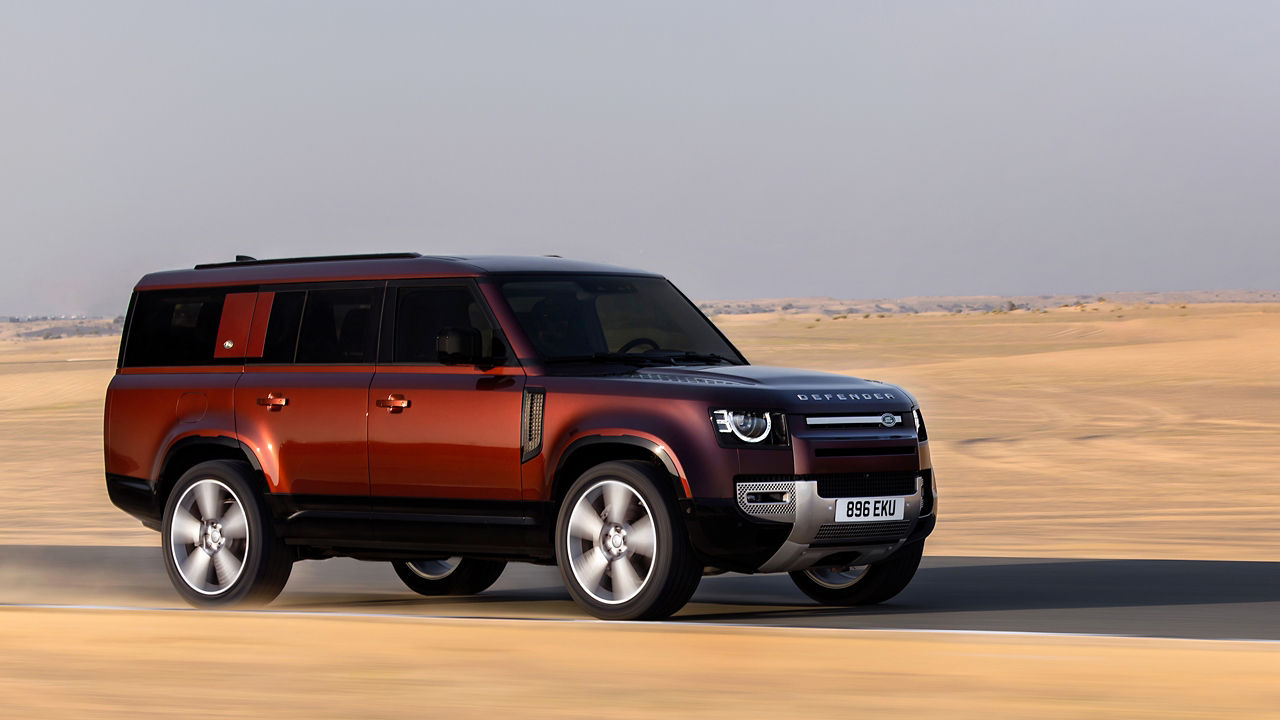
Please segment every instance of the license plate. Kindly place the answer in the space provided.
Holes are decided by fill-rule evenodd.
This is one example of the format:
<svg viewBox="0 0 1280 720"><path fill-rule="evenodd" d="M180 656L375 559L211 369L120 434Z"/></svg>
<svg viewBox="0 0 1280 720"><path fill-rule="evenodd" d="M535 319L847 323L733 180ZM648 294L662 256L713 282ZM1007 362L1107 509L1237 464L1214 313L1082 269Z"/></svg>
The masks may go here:
<svg viewBox="0 0 1280 720"><path fill-rule="evenodd" d="M900 520L905 518L906 497L871 497L869 498L844 498L837 500L835 510L835 522L870 522Z"/></svg>

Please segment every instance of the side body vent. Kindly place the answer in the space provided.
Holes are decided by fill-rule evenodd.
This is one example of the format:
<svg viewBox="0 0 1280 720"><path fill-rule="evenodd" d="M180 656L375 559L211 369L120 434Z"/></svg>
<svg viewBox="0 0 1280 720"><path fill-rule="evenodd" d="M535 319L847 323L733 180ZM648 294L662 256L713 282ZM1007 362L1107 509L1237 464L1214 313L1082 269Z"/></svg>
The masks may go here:
<svg viewBox="0 0 1280 720"><path fill-rule="evenodd" d="M543 427L543 415L545 399L545 388L525 388L523 397L521 431L521 463L526 462L535 457L540 453L542 447Z"/></svg>

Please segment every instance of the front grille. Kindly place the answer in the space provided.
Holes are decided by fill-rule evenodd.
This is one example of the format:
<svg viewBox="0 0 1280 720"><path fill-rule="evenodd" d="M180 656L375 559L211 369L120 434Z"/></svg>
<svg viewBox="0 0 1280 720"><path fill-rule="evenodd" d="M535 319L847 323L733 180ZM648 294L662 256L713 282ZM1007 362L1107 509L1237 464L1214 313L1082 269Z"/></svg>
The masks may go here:
<svg viewBox="0 0 1280 720"><path fill-rule="evenodd" d="M809 481L817 481L818 496L829 499L852 497L910 496L915 494L918 480L926 471L912 470L908 471L895 471L794 475L740 475L735 477L735 482L771 483Z"/></svg>
<svg viewBox="0 0 1280 720"><path fill-rule="evenodd" d="M832 499L855 497L906 496L914 495L917 489L917 479L922 474L918 471L850 473L844 474L818 476L817 490L820 497Z"/></svg>
<svg viewBox="0 0 1280 720"><path fill-rule="evenodd" d="M818 448L814 450L814 457L864 457L898 455L911 455L916 454L917 448L914 444L909 446L882 446L851 448L847 447L837 448Z"/></svg>
<svg viewBox="0 0 1280 720"><path fill-rule="evenodd" d="M855 541L859 543L873 540L899 540L907 536L912 524L911 520L868 523L835 523L821 525L815 536L814 542L829 544L833 541Z"/></svg>

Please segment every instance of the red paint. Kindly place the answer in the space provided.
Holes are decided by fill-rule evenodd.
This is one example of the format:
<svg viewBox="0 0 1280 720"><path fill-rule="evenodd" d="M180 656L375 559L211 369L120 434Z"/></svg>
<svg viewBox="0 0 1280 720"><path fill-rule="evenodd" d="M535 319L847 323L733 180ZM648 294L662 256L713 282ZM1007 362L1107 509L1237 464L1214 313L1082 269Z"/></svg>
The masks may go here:
<svg viewBox="0 0 1280 720"><path fill-rule="evenodd" d="M369 385L373 375L373 366L248 366L235 389L235 435L257 455L271 491L311 494L342 495L369 495L366 409ZM287 405L259 405L258 400L269 396L287 399Z"/></svg>
<svg viewBox="0 0 1280 720"><path fill-rule="evenodd" d="M213 356L218 359L227 358L243 358L248 344L251 324L253 320L257 293L228 293L224 303Z"/></svg>
<svg viewBox="0 0 1280 720"><path fill-rule="evenodd" d="M118 373L109 385L110 411L107 418L107 436L109 440L106 456L106 473L151 479L158 478L163 460L171 445L179 439L190 436L215 436L234 437L233 389L240 376L238 368L219 367L220 372L205 372L198 368L187 368L188 372L136 373ZM204 411L198 419L189 414L185 419L179 415L186 405L181 398L197 389L205 398Z"/></svg>
<svg viewBox="0 0 1280 720"><path fill-rule="evenodd" d="M394 366L378 368L370 390L369 419L369 459L371 494L381 497L445 498L491 500L519 500L521 496L520 429L524 374L519 368L495 368L484 372L474 367ZM404 409L379 407L377 402L395 396L409 403Z"/></svg>

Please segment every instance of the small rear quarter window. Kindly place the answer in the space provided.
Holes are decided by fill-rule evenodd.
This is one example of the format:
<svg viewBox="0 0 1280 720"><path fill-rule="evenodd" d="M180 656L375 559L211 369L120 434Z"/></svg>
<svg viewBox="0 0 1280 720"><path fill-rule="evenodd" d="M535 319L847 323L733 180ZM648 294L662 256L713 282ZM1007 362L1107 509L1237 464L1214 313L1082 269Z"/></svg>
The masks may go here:
<svg viewBox="0 0 1280 720"><path fill-rule="evenodd" d="M234 359L215 360L214 356L218 331L227 289L201 289L186 290L148 291L138 294L131 318L123 365L135 367L208 365L241 362Z"/></svg>

